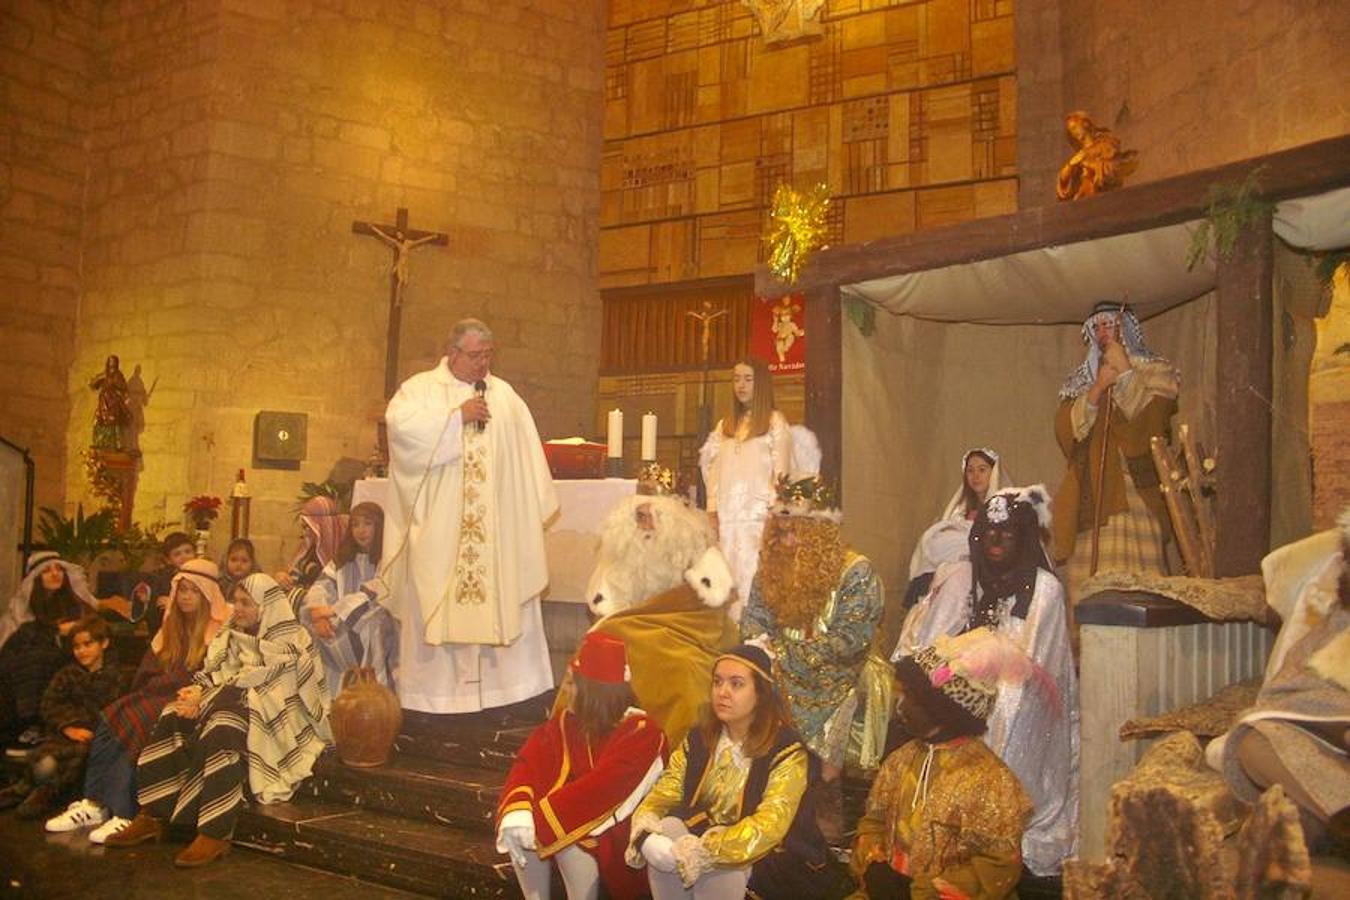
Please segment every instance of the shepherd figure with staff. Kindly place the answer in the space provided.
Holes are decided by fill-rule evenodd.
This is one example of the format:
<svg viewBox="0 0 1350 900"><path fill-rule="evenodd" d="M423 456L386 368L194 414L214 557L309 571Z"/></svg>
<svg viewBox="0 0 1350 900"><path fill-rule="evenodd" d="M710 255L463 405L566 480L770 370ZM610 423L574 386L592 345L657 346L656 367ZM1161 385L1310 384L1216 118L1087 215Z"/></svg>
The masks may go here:
<svg viewBox="0 0 1350 900"><path fill-rule="evenodd" d="M1155 435L1168 436L1179 396L1180 374L1174 365L1146 348L1139 320L1125 302L1099 303L1083 325L1082 334L1087 348L1085 360L1069 376L1061 389L1055 425L1056 437L1066 459L1066 473L1055 499L1053 550L1074 602L1083 580L1099 572L1167 573L1166 543L1171 539L1170 526L1150 452L1150 439Z"/></svg>

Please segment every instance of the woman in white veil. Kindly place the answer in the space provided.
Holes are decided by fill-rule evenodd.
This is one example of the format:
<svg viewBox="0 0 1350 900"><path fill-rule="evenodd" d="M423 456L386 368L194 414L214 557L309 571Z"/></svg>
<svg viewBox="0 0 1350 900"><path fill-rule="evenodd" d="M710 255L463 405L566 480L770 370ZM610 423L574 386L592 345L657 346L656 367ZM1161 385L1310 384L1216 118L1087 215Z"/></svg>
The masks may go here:
<svg viewBox="0 0 1350 900"><path fill-rule="evenodd" d="M932 576L943 563L968 559L969 537L972 523L985 500L1000 490L1013 484L1012 479L1003 468L1000 455L990 448L980 447L967 450L961 462L962 481L951 497L940 518L926 529L916 545L911 558L905 606L910 606L927 592L932 582Z"/></svg>

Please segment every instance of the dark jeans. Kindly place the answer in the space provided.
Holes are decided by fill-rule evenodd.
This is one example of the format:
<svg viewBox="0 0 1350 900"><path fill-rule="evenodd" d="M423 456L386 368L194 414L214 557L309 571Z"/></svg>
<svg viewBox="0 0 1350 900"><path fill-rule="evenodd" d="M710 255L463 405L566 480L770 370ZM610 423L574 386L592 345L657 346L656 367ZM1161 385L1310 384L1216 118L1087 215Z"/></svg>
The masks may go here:
<svg viewBox="0 0 1350 900"><path fill-rule="evenodd" d="M134 761L130 760L125 750L113 735L106 723L101 721L91 742L85 771L84 796L100 803L109 809L113 815L127 819L133 818L137 811Z"/></svg>

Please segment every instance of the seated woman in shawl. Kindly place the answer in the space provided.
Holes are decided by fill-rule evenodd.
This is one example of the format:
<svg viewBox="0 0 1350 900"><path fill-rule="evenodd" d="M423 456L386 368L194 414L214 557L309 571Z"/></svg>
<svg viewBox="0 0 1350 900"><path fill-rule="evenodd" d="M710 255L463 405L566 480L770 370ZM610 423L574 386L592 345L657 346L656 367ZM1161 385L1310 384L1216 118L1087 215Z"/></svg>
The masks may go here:
<svg viewBox="0 0 1350 900"><path fill-rule="evenodd" d="M680 898L803 897L824 898L847 892L818 827L808 787L819 778L819 765L791 726L786 708L774 685L770 655L758 645L741 644L717 658L712 675L710 705L673 755L655 786L634 814L627 860L634 867L646 866L653 900Z"/></svg>
<svg viewBox="0 0 1350 900"><path fill-rule="evenodd" d="M1035 807L1023 839L1023 857L1028 868L1038 876L1054 876L1076 847L1078 810L1079 716L1076 679L1068 636L1063 588L1051 569L1042 544L1042 530L1049 524L1048 493L1039 486L1001 491L986 501L971 529L969 562L949 563L939 569L929 594L908 614L893 660L912 652L918 647L933 644L938 637L986 626L1015 642L1055 683L1055 690L1029 691L1014 685L1000 691L983 739L1018 777Z"/></svg>
<svg viewBox="0 0 1350 900"><path fill-rule="evenodd" d="M1277 660L1283 642L1277 642L1270 670L1253 707L1242 714L1234 728L1207 748L1208 758L1215 760L1233 792L1244 801L1253 804L1265 789L1277 783L1298 807L1308 844L1315 848L1327 833L1343 849L1350 840L1350 631L1350 514L1348 508L1340 516L1341 547L1323 562L1302 591L1297 618L1285 623L1284 630L1307 625Z"/></svg>
<svg viewBox="0 0 1350 900"><path fill-rule="evenodd" d="M962 484L952 496L939 519L924 531L912 554L904 606L908 608L929 591L935 571L944 563L968 559L969 536L971 525L987 497L1010 484L1010 479L1003 470L1000 455L989 448L972 448L962 456Z"/></svg>
<svg viewBox="0 0 1350 900"><path fill-rule="evenodd" d="M163 709L201 666L209 644L229 617L230 609L219 588L217 565L207 560L188 560L173 578L164 621L134 676L131 691L104 708L89 748L83 798L72 802L65 812L46 821L48 832L67 832L98 825L89 837L95 843L103 843L109 835L127 826L136 812L135 762Z"/></svg>
<svg viewBox="0 0 1350 900"><path fill-rule="evenodd" d="M320 661L305 629L297 621L285 593L270 576L254 574L235 587L230 625L213 638L201 669L159 719L136 764L140 812L126 828L106 838L107 847L126 847L161 838L167 824L196 827L196 839L174 859L178 867L204 866L228 851L238 813L243 806L245 786L260 803L288 801L330 741L328 702Z"/></svg>
<svg viewBox="0 0 1350 900"><path fill-rule="evenodd" d="M307 588L317 580L336 553L346 526L347 516L340 514L337 503L333 498L321 495L312 497L302 505L298 516L301 526L301 546L286 571L276 573L275 579L284 589Z"/></svg>
<svg viewBox="0 0 1350 900"><path fill-rule="evenodd" d="M498 809L497 850L509 854L523 893L527 898L549 898L552 862L556 861L569 899L595 898L602 883L610 900L634 900L645 893L646 879L624 864L631 814L662 771L666 744L660 725L636 706L623 642L598 633L587 634L570 666L575 691L571 705L559 711L531 734L508 774Z"/></svg>
<svg viewBox="0 0 1350 900"><path fill-rule="evenodd" d="M305 595L298 617L314 639L323 662L329 696L336 699L345 672L355 667L372 668L379 682L392 690L398 662L398 626L390 612L375 601L376 591L370 584L377 574L383 546L383 511L376 503L364 502L353 507L343 538L334 555Z"/></svg>
<svg viewBox="0 0 1350 900"><path fill-rule="evenodd" d="M45 551L31 555L24 578L0 622L0 745L8 744L22 737L26 745L35 744L40 737L40 706L43 693L55 674L69 662L69 655L61 646L61 639L84 614L97 612L97 602L88 589L84 569L60 559L56 553Z"/></svg>

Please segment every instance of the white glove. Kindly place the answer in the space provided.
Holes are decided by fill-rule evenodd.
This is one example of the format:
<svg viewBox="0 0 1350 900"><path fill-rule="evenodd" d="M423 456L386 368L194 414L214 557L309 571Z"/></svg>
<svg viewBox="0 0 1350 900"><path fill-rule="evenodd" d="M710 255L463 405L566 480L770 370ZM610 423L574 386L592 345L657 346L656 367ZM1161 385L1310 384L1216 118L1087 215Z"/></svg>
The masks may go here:
<svg viewBox="0 0 1350 900"><path fill-rule="evenodd" d="M530 811L521 809L512 811L504 816L499 827L497 838L497 848L499 852L508 852L516 868L525 868L528 860L525 850L535 850L537 846L533 817Z"/></svg>
<svg viewBox="0 0 1350 900"><path fill-rule="evenodd" d="M651 833L642 844L641 852L649 865L661 872L670 873L676 871L676 859L673 852L673 841L663 834Z"/></svg>

